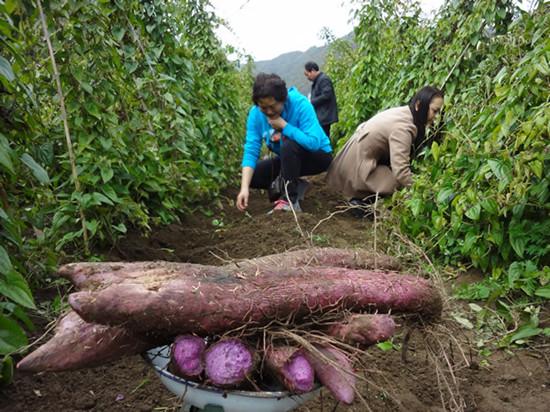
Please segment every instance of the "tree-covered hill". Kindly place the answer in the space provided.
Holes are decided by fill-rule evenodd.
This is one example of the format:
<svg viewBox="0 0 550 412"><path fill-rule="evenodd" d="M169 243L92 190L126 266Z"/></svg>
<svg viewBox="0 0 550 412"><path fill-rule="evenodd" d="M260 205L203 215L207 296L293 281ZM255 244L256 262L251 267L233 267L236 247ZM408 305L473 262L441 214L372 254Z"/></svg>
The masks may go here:
<svg viewBox="0 0 550 412"><path fill-rule="evenodd" d="M271 60L265 61L259 61L255 62L254 73L265 72L278 74L287 84L287 86L295 86L302 94L306 95L310 92L311 84L304 75L304 64L308 61L316 61L322 69L325 62L328 49L328 46L312 47L304 52L295 51L283 54Z"/></svg>
<svg viewBox="0 0 550 412"><path fill-rule="evenodd" d="M289 87L294 86L303 94L307 96L310 92L311 84L304 75L304 64L309 61L315 61L320 67L323 70L330 45L317 47L312 47L303 52L299 51L295 51L283 54L271 60L259 61L255 62L254 73L264 72L275 73L282 77ZM353 32L342 38L341 40L351 42L353 37Z"/></svg>

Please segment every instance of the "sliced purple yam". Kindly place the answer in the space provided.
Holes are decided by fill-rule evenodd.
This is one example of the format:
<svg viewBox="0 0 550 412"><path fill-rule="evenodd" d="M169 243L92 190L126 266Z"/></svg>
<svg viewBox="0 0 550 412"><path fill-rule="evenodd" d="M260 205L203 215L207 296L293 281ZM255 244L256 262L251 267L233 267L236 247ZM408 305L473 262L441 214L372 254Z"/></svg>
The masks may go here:
<svg viewBox="0 0 550 412"><path fill-rule="evenodd" d="M176 338L172 347L171 352L172 364L174 368L174 372L179 376L193 378L200 376L204 369L203 355L206 348L206 343L203 338L193 335L181 335Z"/></svg>
<svg viewBox="0 0 550 412"><path fill-rule="evenodd" d="M303 354L296 348L289 346L283 346L279 347L272 347L266 351L265 359L267 367L290 392L299 394L312 391L314 384L315 373L310 363Z"/></svg>
<svg viewBox="0 0 550 412"><path fill-rule="evenodd" d="M207 376L213 385L221 387L234 387L244 382L250 374L255 366L254 351L239 339L232 338L220 341L211 345L205 354L205 371Z"/></svg>

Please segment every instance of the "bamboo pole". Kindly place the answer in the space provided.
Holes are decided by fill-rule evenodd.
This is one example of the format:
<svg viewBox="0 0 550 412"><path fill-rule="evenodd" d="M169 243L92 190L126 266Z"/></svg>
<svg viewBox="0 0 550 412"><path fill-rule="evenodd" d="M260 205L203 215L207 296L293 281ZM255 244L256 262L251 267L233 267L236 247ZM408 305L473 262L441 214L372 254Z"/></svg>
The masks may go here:
<svg viewBox="0 0 550 412"><path fill-rule="evenodd" d="M64 129L66 140L67 148L69 156L75 188L77 192L81 193L81 189L76 166L76 161L73 149L65 105L64 97L59 74L56 63L53 47L51 43L50 36L47 26L45 15L42 7L41 0L37 0L38 7L45 40L47 44L53 71L54 78L56 83ZM84 212L81 205L79 203L79 211L83 233L84 247L86 255L89 255L89 246L88 233L86 227L86 221Z"/></svg>

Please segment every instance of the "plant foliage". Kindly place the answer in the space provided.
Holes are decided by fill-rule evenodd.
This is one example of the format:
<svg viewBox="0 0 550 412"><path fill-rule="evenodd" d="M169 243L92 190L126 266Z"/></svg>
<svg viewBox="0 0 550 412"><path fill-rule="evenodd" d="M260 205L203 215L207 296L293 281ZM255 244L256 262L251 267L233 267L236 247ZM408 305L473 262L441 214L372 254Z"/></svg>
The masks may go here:
<svg viewBox="0 0 550 412"><path fill-rule="evenodd" d="M40 284L65 253L82 254L85 230L91 243L113 242L131 226L147 230L154 224L168 223L191 211L200 200L214 197L236 174L250 75L230 62L213 32L219 23L207 0L189 0L41 1L47 28L45 37L38 3L26 0L0 0L0 197L2 204L0 211L2 245L0 249L0 356L5 356L0 379L9 380L12 361L8 356L27 344L22 326L29 325L22 309L35 307L24 274L31 284ZM58 94L56 76L44 37L50 38L63 95ZM72 171L67 142L73 145L78 186ZM61 111L61 97L67 112ZM68 129L62 122L66 115Z"/></svg>
<svg viewBox="0 0 550 412"><path fill-rule="evenodd" d="M336 82L342 118L335 128L335 134L350 136L358 124L385 108L406 103L421 86L429 84L445 89L444 131L427 142L425 150L415 163L415 180L412 189L395 194L393 211L400 221L401 229L408 234L424 249L449 264L472 266L488 274L484 283L459 290L460 297L495 300L505 297L537 302L549 298L550 266L550 102L550 12L548 2L540 2L528 11L517 9L513 1L499 0L451 0L446 2L433 20L424 19L416 2L389 0L362 2L357 12L358 25L355 30L357 48L344 60L330 59L330 71Z"/></svg>

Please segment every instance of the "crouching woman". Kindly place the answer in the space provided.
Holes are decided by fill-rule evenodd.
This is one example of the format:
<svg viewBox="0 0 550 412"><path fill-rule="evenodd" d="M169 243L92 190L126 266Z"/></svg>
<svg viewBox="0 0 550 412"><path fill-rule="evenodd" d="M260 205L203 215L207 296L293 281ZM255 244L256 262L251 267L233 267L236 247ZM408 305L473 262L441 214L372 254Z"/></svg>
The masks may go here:
<svg viewBox="0 0 550 412"><path fill-rule="evenodd" d="M441 110L443 103L443 92L433 87L427 86L418 91L407 106L396 107L380 112L367 121L359 125L354 133L334 159L327 173L327 180L329 187L344 194L353 205L364 205L371 202L376 194L383 196L391 194L398 189L412 185L411 154L415 146L424 141L425 137L426 127L432 124L436 116Z"/></svg>

